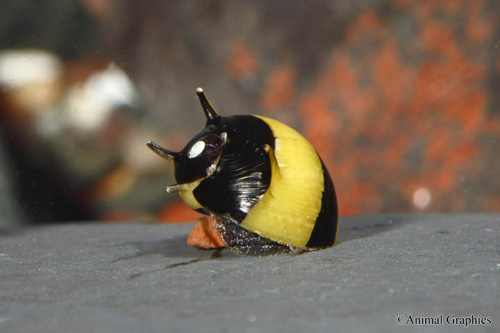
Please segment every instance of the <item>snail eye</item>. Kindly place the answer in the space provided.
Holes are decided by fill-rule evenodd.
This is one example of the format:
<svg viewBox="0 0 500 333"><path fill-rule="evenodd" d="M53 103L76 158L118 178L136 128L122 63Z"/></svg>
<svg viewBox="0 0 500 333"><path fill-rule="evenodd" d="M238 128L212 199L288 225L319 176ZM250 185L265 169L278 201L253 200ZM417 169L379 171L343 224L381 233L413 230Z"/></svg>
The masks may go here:
<svg viewBox="0 0 500 333"><path fill-rule="evenodd" d="M198 157L204 150L206 145L204 141L198 141L190 148L187 154L188 158L192 159Z"/></svg>

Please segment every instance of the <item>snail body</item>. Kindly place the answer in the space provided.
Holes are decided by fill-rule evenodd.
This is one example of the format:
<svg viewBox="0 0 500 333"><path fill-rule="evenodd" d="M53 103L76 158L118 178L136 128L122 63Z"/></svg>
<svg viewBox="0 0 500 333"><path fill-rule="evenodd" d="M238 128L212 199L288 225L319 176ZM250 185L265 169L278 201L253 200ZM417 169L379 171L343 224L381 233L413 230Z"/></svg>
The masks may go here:
<svg viewBox="0 0 500 333"><path fill-rule="evenodd" d="M150 141L146 144L156 153L174 163L176 184L167 187L167 193L178 192L185 203L194 210L211 216L217 221L221 235L229 246L241 252L257 254L288 252L297 252L328 247L337 244L338 212L336 195L333 183L324 164L314 148L303 136L288 126L267 117L250 115L220 116L211 105L202 89L198 88L197 93L207 119L206 127L188 143L181 152L169 151Z"/></svg>

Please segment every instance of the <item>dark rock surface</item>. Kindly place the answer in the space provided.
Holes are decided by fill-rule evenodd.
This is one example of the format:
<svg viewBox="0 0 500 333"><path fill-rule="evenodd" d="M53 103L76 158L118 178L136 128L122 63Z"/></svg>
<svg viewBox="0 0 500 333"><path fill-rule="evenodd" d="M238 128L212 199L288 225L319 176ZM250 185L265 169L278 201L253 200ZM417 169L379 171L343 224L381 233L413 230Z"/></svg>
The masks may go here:
<svg viewBox="0 0 500 333"><path fill-rule="evenodd" d="M244 331L248 332L363 331L453 331L464 326L446 325L446 316L452 314L458 317L490 317L492 325L471 327L475 331L498 331L500 324L500 215L379 215L341 218L340 244L331 249L299 255L252 257L233 254L229 251L200 251L185 245L185 239L192 225L162 225L146 223L106 224L75 224L0 230L0 332L138 332L197 331L217 332ZM423 314L429 316L443 315L445 322L440 326L399 326L395 319L399 315L419 317Z"/></svg>

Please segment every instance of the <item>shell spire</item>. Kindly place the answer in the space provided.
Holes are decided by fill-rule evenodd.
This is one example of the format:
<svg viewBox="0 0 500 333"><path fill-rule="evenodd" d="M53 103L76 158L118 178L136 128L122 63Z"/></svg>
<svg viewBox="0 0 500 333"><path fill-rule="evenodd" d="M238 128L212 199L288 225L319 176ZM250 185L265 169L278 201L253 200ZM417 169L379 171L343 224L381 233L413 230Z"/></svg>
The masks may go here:
<svg viewBox="0 0 500 333"><path fill-rule="evenodd" d="M200 87L196 89L196 92L206 116L207 120L207 125L210 125L216 118L220 117L219 115L213 107L201 87Z"/></svg>

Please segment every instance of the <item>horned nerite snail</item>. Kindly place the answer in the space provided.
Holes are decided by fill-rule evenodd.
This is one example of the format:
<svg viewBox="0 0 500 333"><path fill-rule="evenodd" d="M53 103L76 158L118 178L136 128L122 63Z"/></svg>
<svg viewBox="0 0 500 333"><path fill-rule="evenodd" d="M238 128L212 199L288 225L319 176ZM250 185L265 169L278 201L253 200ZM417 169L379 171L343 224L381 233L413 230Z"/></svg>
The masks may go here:
<svg viewBox="0 0 500 333"><path fill-rule="evenodd" d="M196 91L207 120L205 128L197 135L179 152L170 151L150 141L146 144L157 154L174 163L176 184L167 186L168 193L178 192L185 203L194 210L212 217L216 222L218 230L228 246L240 252L254 254L298 252L329 247L336 244L338 231L338 209L335 189L327 169L313 146L298 132L280 122L263 116L251 115L220 116L211 105L202 89L198 87Z"/></svg>

